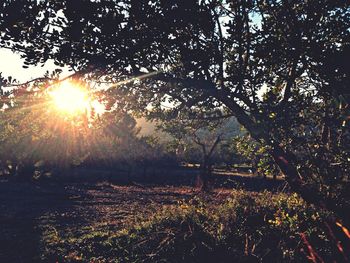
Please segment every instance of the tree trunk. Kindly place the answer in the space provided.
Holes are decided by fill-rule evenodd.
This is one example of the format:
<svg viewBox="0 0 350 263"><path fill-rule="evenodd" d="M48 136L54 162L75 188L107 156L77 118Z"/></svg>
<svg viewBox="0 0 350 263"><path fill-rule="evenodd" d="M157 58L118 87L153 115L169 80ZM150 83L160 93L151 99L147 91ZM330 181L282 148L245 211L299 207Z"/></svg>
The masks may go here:
<svg viewBox="0 0 350 263"><path fill-rule="evenodd" d="M205 158L202 163L200 168L200 172L197 176L196 185L201 191L209 191L210 189L210 183L211 171L211 167L207 158L205 156Z"/></svg>
<svg viewBox="0 0 350 263"><path fill-rule="evenodd" d="M338 216L346 221L350 219L350 209L349 205L342 205L336 200L330 198L326 198L317 188L303 181L294 165L290 160L289 156L285 152L279 145L275 144L271 154L274 160L279 167L282 172L285 176L286 180L290 186L292 190L299 194L305 201L316 205L322 208L325 208L336 213Z"/></svg>
<svg viewBox="0 0 350 263"><path fill-rule="evenodd" d="M303 181L291 159L277 142L271 143L269 136L264 130L264 127L255 122L250 115L245 112L243 108L236 103L228 94L222 93L218 93L217 96L231 111L235 116L240 124L244 126L255 140L260 141L264 141L272 147L272 151L271 155L283 174L285 175L286 180L293 191L299 194L305 201L327 209L336 213L341 218L348 222L350 215L350 205L346 204L341 204L336 200L326 197L315 187Z"/></svg>
<svg viewBox="0 0 350 263"><path fill-rule="evenodd" d="M210 190L210 186L211 172L212 168L210 160L216 148L221 140L221 135L218 135L215 141L208 152L207 149L206 145L200 141L197 137L194 141L199 145L201 146L203 155L203 161L200 168L200 173L197 177L197 179L196 186L200 188L202 192L203 191L208 191Z"/></svg>

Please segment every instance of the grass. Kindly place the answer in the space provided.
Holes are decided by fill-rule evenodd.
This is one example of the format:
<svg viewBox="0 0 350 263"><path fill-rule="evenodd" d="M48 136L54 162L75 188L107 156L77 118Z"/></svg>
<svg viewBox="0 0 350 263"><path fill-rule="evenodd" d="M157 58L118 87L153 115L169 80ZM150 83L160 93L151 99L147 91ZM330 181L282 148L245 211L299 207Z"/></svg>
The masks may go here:
<svg viewBox="0 0 350 263"><path fill-rule="evenodd" d="M2 209L0 216L0 262L175 262L305 262L316 255L325 262L344 262L343 258L337 254L337 248L325 225L330 215L323 211L307 205L296 195L288 193L280 193L275 190L280 189L279 182L265 181L258 178L237 176L228 177L236 185L241 185L245 190L234 190L220 181L226 176L220 175L215 189L209 194L200 194L190 186L160 185L147 186L143 184L124 186L106 182L102 183L90 182L42 182L32 183L4 182L0 183L0 205ZM264 188L272 191L260 190Z"/></svg>
<svg viewBox="0 0 350 263"><path fill-rule="evenodd" d="M302 262L307 261L308 252L306 244L302 241L301 234L305 236L315 248L319 256L327 261L333 259L332 250L332 245L323 229L323 223L327 220L328 214L306 205L297 195L275 194L266 191L262 193L253 193L241 190L231 192L226 201L219 204L209 199L205 196L192 198L188 200L178 200L175 204L164 206L152 215L148 215L122 227L117 230L111 230L107 228L89 227L81 230L79 234L67 232L63 233L53 229L44 233L42 241L44 249L41 258L48 261L69 262Z"/></svg>

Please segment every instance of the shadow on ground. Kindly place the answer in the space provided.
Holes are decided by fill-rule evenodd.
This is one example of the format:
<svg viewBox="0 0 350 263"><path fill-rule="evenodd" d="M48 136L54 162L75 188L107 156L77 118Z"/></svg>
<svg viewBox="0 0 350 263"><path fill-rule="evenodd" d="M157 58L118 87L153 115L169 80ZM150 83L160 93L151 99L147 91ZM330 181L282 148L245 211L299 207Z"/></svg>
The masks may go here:
<svg viewBox="0 0 350 263"><path fill-rule="evenodd" d="M1 211L0 218L0 262L42 262L41 256L45 250L45 235L52 235L48 238L58 238L70 234L74 236L82 235L91 229L106 229L114 231L136 220L140 215L145 216L152 214L160 207L175 204L179 201L187 200L199 194L193 187L197 172L186 170L171 171L167 170L161 170L144 176L126 178L115 172L108 173L106 177L81 175L64 178L40 182L28 182L0 181L0 207ZM276 181L245 175L218 173L213 178L213 184L216 188L213 193L205 196L210 202L221 202L231 194L229 189L236 188L242 188L249 191L259 191L263 190L276 191L283 188L284 184L282 180ZM56 262L56 258L49 258L49 262Z"/></svg>
<svg viewBox="0 0 350 263"><path fill-rule="evenodd" d="M0 184L0 210L1 208L0 221L1 226L0 233L0 262L36 262L40 261L40 243L42 231L42 224L45 220L49 220L54 215L64 214L68 211L74 211L74 201L71 200L74 196L69 187L63 184L57 184L21 182L2 181ZM83 220L81 218L75 218L71 217L72 223Z"/></svg>
<svg viewBox="0 0 350 263"><path fill-rule="evenodd" d="M71 174L65 177L67 179L72 182L80 182L82 179L91 182L106 181L120 185L132 185L135 183L147 186L181 186L195 187L195 182L200 169L183 167L152 167L145 172L143 169L134 170L131 174L121 170L104 170L80 169L76 170L74 176ZM242 172L222 170L214 170L212 179L212 183L213 188L235 189L242 188L248 191L260 191L264 190L273 191L282 191L286 190L286 184L284 180L280 178L274 180L271 178L264 178L246 172Z"/></svg>

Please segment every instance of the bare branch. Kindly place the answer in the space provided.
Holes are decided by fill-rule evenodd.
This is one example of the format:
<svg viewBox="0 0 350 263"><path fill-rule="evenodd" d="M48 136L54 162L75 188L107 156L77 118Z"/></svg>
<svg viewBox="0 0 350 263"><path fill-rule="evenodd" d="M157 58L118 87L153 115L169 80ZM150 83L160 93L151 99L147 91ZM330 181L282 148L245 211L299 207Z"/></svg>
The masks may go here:
<svg viewBox="0 0 350 263"><path fill-rule="evenodd" d="M219 144L221 140L221 136L223 135L220 135L222 134L218 135L208 154L208 156L207 154L208 158L210 158L218 144Z"/></svg>

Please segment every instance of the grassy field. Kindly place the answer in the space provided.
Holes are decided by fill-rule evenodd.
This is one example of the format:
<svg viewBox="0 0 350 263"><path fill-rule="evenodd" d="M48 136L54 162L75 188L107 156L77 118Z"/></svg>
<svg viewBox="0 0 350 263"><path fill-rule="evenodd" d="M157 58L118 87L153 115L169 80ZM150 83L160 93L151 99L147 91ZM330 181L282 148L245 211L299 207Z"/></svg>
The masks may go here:
<svg viewBox="0 0 350 263"><path fill-rule="evenodd" d="M266 180L246 175L238 175L216 174L215 189L209 193L199 193L190 185L174 186L175 182L171 180L166 184L133 183L127 186L105 181L92 181L84 183L61 181L29 182L14 182L3 180L0 184L1 227L0 236L0 262L184 262L210 262L214 259L218 262L279 262L283 258L287 262L299 262L307 257L299 234L309 231L308 236L317 242L322 241L322 247L327 247L326 243L315 234L318 230L319 213L311 208L307 207L295 196L276 192L284 187L283 181ZM329 256L326 248L322 255Z"/></svg>

